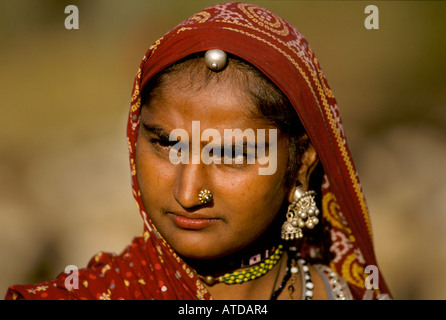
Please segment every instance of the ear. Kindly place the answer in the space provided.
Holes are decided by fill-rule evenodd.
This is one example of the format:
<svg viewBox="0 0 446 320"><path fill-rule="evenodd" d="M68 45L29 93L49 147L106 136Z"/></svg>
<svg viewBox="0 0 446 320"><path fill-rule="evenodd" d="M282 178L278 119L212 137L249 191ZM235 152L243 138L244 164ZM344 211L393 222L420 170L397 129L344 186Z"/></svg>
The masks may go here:
<svg viewBox="0 0 446 320"><path fill-rule="evenodd" d="M303 185L304 190L308 190L310 179L312 173L316 167L319 161L317 154L310 141L306 150L301 157L301 165L299 169L295 178L293 186L290 190L288 196L288 202L292 202L293 197L296 187L296 186Z"/></svg>

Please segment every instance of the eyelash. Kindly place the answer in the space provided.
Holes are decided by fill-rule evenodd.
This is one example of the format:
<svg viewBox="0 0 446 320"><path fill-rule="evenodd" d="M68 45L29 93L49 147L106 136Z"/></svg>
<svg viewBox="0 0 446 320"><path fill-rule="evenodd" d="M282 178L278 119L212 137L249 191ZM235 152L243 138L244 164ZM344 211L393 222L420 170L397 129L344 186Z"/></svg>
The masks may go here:
<svg viewBox="0 0 446 320"><path fill-rule="evenodd" d="M247 157L248 157L247 153L242 153L241 155L243 158L243 162L241 163L234 163L238 157L236 157L236 153L234 148L231 152L231 159L233 163L232 163L228 165L235 164L239 165L242 164L246 164ZM221 158L223 158L226 156L224 155L225 149L223 148L220 150ZM214 154L210 153L211 156ZM240 156L239 154L238 156Z"/></svg>
<svg viewBox="0 0 446 320"><path fill-rule="evenodd" d="M152 138L151 140L150 138L150 143L157 149L162 150L169 151L171 147L175 145L177 143L176 141L172 141L161 139Z"/></svg>
<svg viewBox="0 0 446 320"><path fill-rule="evenodd" d="M172 141L163 139L153 138L149 140L151 141L150 142L154 147L154 148L160 151L163 151L170 152L170 150L174 145L178 143L178 141ZM232 155L233 155L231 159L232 163L225 165L237 165L246 164L246 160L248 156L247 153L242 153L241 156L243 156L243 162L241 163L236 163L235 150L232 150ZM225 149L223 147L221 150L222 159L224 157L224 153ZM209 154L212 156L212 153ZM222 164L224 164L223 162L222 160Z"/></svg>

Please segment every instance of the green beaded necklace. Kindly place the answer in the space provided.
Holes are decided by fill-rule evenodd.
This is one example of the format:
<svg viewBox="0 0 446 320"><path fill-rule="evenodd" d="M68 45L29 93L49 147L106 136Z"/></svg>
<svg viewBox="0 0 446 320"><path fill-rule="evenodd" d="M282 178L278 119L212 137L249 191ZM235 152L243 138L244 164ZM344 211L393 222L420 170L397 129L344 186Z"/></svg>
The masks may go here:
<svg viewBox="0 0 446 320"><path fill-rule="evenodd" d="M250 268L243 270L225 274L216 278L212 276L203 276L199 275L199 278L207 284L211 286L216 283L234 284L238 284L259 278L265 274L275 266L282 256L283 252L283 245L279 245L272 255L254 266Z"/></svg>

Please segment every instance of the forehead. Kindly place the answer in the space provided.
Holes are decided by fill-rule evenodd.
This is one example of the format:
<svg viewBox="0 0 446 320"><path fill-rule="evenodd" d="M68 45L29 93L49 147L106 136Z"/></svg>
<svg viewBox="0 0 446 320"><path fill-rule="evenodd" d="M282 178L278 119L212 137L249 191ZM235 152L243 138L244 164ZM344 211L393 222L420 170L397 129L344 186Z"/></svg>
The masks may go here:
<svg viewBox="0 0 446 320"><path fill-rule="evenodd" d="M154 96L142 110L142 115L143 121L155 122L159 125L164 125L170 128L182 128L187 130L191 125L192 121L200 121L202 128L214 128L219 130L236 128L245 129L250 128L254 129L261 128L274 128L270 121L260 113L247 92L243 91L240 87L229 81L219 81L211 84L209 83L205 85L201 84L196 85L186 82L184 78L179 77L173 80Z"/></svg>
<svg viewBox="0 0 446 320"><path fill-rule="evenodd" d="M143 117L148 118L150 113L150 118L165 121L177 120L181 119L185 122L199 120L215 128L222 127L232 128L237 127L274 127L270 121L262 114L254 103L253 95L247 83L253 81L253 76L236 66L234 62L230 61L225 69L220 72L211 71L206 66L203 59L195 59L181 63L160 75L154 83L147 104L143 109Z"/></svg>

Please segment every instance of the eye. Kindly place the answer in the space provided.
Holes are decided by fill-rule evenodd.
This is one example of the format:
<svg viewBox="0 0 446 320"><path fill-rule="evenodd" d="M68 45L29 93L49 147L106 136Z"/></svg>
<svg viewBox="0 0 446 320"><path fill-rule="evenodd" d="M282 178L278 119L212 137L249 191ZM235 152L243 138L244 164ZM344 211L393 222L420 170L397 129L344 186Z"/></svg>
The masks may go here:
<svg viewBox="0 0 446 320"><path fill-rule="evenodd" d="M246 153L241 153L239 154L235 154L232 156L232 160L234 164L242 164L246 163L247 155Z"/></svg>
<svg viewBox="0 0 446 320"><path fill-rule="evenodd" d="M241 148L237 146L233 145L229 145L231 146L225 146L221 148L221 154L224 159L224 164L234 165L235 164L237 165L246 164L247 162L248 155L246 151L246 146Z"/></svg>
<svg viewBox="0 0 446 320"><path fill-rule="evenodd" d="M163 152L163 153L167 152L168 153L171 148L178 142L176 141L170 141L169 136L164 129L158 126L154 125L149 125L142 122L141 131L147 140L153 148L157 151Z"/></svg>
<svg viewBox="0 0 446 320"><path fill-rule="evenodd" d="M152 138L151 140L150 138L150 142L156 149L165 151L169 151L173 145L174 146L177 142L175 141L171 141L163 139L156 138Z"/></svg>

